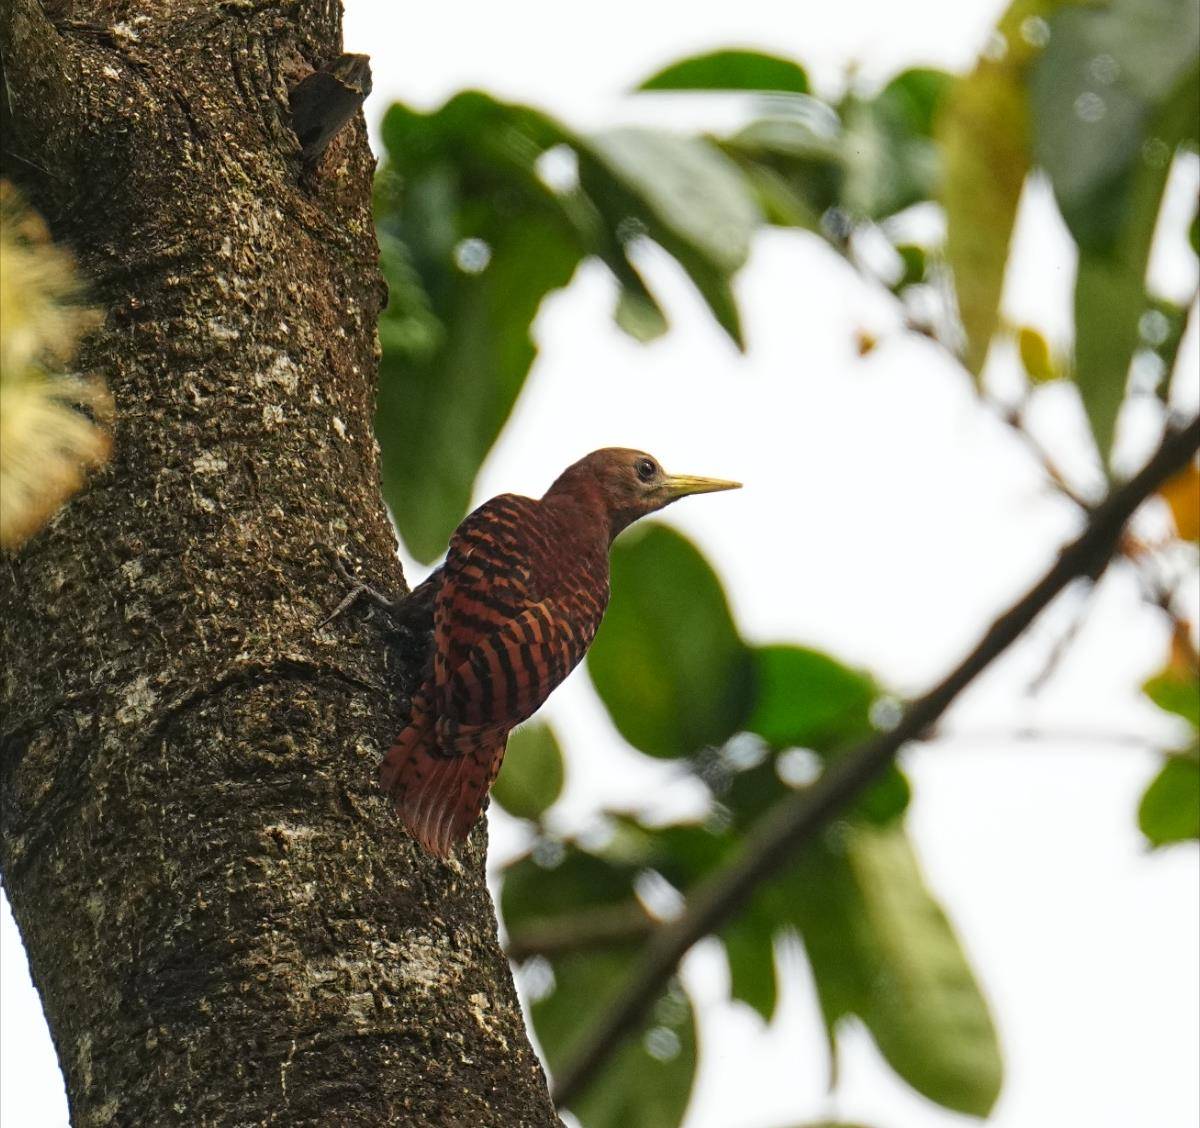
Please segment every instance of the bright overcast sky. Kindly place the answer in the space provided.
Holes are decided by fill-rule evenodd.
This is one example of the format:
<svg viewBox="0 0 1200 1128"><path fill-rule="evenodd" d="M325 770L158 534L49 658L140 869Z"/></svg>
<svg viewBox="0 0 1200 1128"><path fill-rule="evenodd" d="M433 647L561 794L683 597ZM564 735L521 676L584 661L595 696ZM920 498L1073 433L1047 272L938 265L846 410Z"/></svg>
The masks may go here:
<svg viewBox="0 0 1200 1128"><path fill-rule="evenodd" d="M539 494L563 466L597 445L641 445L672 469L742 479L745 491L679 504L668 517L697 540L722 574L743 632L753 640L806 642L873 670L899 693L918 692L952 665L983 629L1042 570L1075 527L1075 514L1049 494L1023 449L979 408L965 376L927 344L898 334L896 310L810 237L763 234L738 284L750 350L738 357L670 262L648 264L675 328L652 348L635 345L611 326L612 284L590 268L545 307L537 329L542 353L507 433L482 474L478 499L506 490ZM1064 597L954 711L945 727L963 736L907 755L916 797L908 819L932 888L948 907L993 1006L1006 1054L1007 1080L991 1125L1194 1128L1200 1118L1200 858L1192 845L1149 856L1135 828L1135 802L1158 764L1154 754L1087 735L1125 733L1170 739L1176 730L1138 697L1137 685L1163 662L1168 632L1127 576L1115 571L1102 586L1083 630L1057 676L1036 699L1023 692L1078 606L1078 592ZM747 0L718 6L615 1L599 7L513 0L506 4L405 5L389 0L347 0L346 49L371 53L376 88L367 109L373 123L394 98L429 108L465 86L536 104L581 127L655 114L665 123L722 109L632 108L622 93L667 61L714 46L756 46L799 59L827 90L853 65L870 80L915 63L965 68L1003 6L991 0L845 0L834 6ZM811 984L798 959L771 1029L728 997L722 960L710 944L689 959L686 979L701 1008L702 1068L686 1128L770 1128L831 1115L881 1128L946 1128L971 1122L931 1106L896 1080L861 1031L848 1038L837 1097L825 1096L826 1058ZM5 901L0 1029L0 1120L17 1128L64 1126L67 1115L56 1063ZM547 707L571 754L569 789L558 815L572 829L601 801L627 805L659 788L671 769L625 750L580 672ZM1042 193L1027 193L1007 309L1061 341L1070 322L1070 246ZM1078 407L1067 393L1049 397L1039 415L1043 438L1070 463L1083 448ZM1152 278L1179 300L1196 287L1193 259L1159 254ZM1175 180L1166 226L1182 227L1200 178L1195 160ZM493 816L494 860L512 852L520 835L504 815ZM1063 737L1018 745L996 737L1028 725ZM885 340L865 361L855 355L854 333L866 326ZM1136 455L1149 439L1138 419L1126 420L1124 449ZM780 604L772 588L781 560L790 569L792 601ZM1183 351L1194 372L1200 351L1194 330Z"/></svg>

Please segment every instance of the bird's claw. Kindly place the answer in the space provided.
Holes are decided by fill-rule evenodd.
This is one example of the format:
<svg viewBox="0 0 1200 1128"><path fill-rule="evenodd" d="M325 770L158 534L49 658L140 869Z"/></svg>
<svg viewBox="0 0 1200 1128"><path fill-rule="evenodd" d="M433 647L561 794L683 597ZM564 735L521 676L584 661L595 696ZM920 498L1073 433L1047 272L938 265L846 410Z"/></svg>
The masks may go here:
<svg viewBox="0 0 1200 1128"><path fill-rule="evenodd" d="M347 593L330 614L320 621L314 629L321 630L342 615L361 597L367 598L393 617L397 617L405 599L393 600L388 598L350 573L337 553L332 553L332 562L334 570L338 576L349 588Z"/></svg>

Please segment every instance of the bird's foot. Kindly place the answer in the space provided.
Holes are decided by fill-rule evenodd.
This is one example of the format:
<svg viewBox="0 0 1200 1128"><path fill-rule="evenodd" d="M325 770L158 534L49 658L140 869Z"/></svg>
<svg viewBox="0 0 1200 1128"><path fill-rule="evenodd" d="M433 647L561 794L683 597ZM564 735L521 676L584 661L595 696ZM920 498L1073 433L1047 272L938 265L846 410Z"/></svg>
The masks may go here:
<svg viewBox="0 0 1200 1128"><path fill-rule="evenodd" d="M349 572L338 554L334 552L332 556L333 567L338 576L349 588L347 593L330 614L318 623L315 629L320 630L341 616L361 598L365 598L381 608L392 618L400 623L406 618L404 611L409 596L403 596L398 599L390 599L356 577Z"/></svg>

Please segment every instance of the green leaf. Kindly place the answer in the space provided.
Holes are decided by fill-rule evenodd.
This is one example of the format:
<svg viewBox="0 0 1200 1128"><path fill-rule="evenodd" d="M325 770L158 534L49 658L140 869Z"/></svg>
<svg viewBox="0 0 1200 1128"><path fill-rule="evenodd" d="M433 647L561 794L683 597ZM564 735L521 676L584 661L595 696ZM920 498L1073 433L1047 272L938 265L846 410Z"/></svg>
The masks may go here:
<svg viewBox="0 0 1200 1128"><path fill-rule="evenodd" d="M468 506L477 472L508 417L536 353L530 328L545 295L568 283L587 246L572 211L540 180L536 166L540 155L569 136L551 120L523 107L506 105L481 94L463 94L429 115L393 105L382 123L388 162L377 192L377 219L391 293L379 327L383 352L375 432L380 443L384 495L410 551L423 562L437 558Z"/></svg>
<svg viewBox="0 0 1200 1128"><path fill-rule="evenodd" d="M987 1116L999 1094L1002 1076L1001 1054L989 1012L945 913L926 888L906 834L898 829L858 831L849 840L848 860L862 899L863 913L877 975L861 1015L888 1062L916 1090L945 1107L979 1116Z"/></svg>
<svg viewBox="0 0 1200 1128"><path fill-rule="evenodd" d="M1093 253L1113 251L1119 239L1138 164L1166 165L1177 141L1196 136L1200 38L1200 11L1191 0L1113 0L1099 6L1066 6L1051 16L1049 43L1032 71L1030 87L1034 116L1035 152L1049 175L1065 222L1082 249ZM1158 156L1146 144L1154 138L1160 143Z"/></svg>
<svg viewBox="0 0 1200 1128"><path fill-rule="evenodd" d="M636 748L657 757L683 757L722 743L740 729L751 702L753 670L751 655L736 632L721 583L701 554L686 538L662 525L643 525L618 540L612 552L612 598L603 624L587 658L588 671L619 732Z"/></svg>
<svg viewBox="0 0 1200 1128"><path fill-rule="evenodd" d="M874 825L884 826L897 820L907 809L911 800L912 792L908 777L893 763L875 783L871 785L855 806L854 811Z"/></svg>
<svg viewBox="0 0 1200 1128"><path fill-rule="evenodd" d="M656 1003L642 1029L627 1041L571 1107L586 1128L622 1128L630 1124L677 1128L687 1105L696 1068L695 1020L689 999L673 984ZM633 882L641 866L612 861L571 847L559 865L546 869L527 857L505 869L500 902L509 935L516 935L522 927L558 918L573 918L599 906L624 904L633 897ZM534 1031L551 1073L570 1057L582 1037L606 1009L628 974L639 944L632 942L557 955L549 960L554 974L554 988L530 1005Z"/></svg>
<svg viewBox="0 0 1200 1128"><path fill-rule="evenodd" d="M947 219L946 256L953 275L959 313L965 336L964 363L975 377L982 372L999 319L999 307L1012 232L1021 193L1030 164L1028 108L1024 82L1032 48L1020 30L1027 20L1040 18L1051 5L1043 0L1017 0L1004 15L997 31L1008 48L1000 59L981 58L974 70L956 84L936 129L944 160L941 196Z"/></svg>
<svg viewBox="0 0 1200 1128"><path fill-rule="evenodd" d="M608 1063L569 1107L585 1128L628 1128L631 1124L650 1128L678 1128L686 1111L694 1079L697 1059L695 1018L689 997L676 985L658 1000L642 1028L624 1041ZM530 1007L536 1034L546 1054L551 1073L566 1057L566 1050L578 1035L588 1030L610 1000L614 989L628 973L626 958L609 952L578 954L555 961L555 991Z"/></svg>
<svg viewBox="0 0 1200 1128"><path fill-rule="evenodd" d="M640 867L618 863L569 846L562 861L555 865L542 865L534 857L526 856L504 869L501 902L502 914L509 933L514 934L533 921L541 922L594 906L622 904L634 897L633 884Z"/></svg>
<svg viewBox="0 0 1200 1128"><path fill-rule="evenodd" d="M686 823L650 828L638 824L643 840L642 864L658 872L677 888L685 891L728 860L736 845L731 835L704 824Z"/></svg>
<svg viewBox="0 0 1200 1128"><path fill-rule="evenodd" d="M928 263L929 255L925 248L916 244L898 244L895 249L901 260L903 269L900 278L893 288L897 292L909 286L921 284L926 281L928 270Z"/></svg>
<svg viewBox="0 0 1200 1128"><path fill-rule="evenodd" d="M842 1019L865 1009L865 999L871 988L871 968L865 954L860 898L846 861L842 838L851 832L842 827L830 831L804 851L787 871L758 894L779 922L793 925L799 933L811 967L830 1052L831 1084L837 1073L837 1028Z"/></svg>
<svg viewBox="0 0 1200 1128"><path fill-rule="evenodd" d="M880 691L870 676L845 666L826 654L797 646L776 645L757 648L754 652L756 668L756 701L747 726L775 748L804 747L824 751L870 734L869 708Z"/></svg>
<svg viewBox="0 0 1200 1128"><path fill-rule="evenodd" d="M887 1061L914 1089L944 1107L978 1116L986 1116L999 1094L1003 1062L988 1010L946 915L926 887L904 830L900 828L843 827L813 849L772 894L800 929L812 968L832 1045L840 1019L855 1014L863 1020Z"/></svg>
<svg viewBox="0 0 1200 1128"><path fill-rule="evenodd" d="M852 216L880 219L934 196L937 185L939 159L932 137L934 119L952 81L947 73L928 69L912 69L897 76L873 99L867 100L851 95L840 106L844 124L843 151L844 178L841 203Z"/></svg>
<svg viewBox="0 0 1200 1128"><path fill-rule="evenodd" d="M1075 298L1077 384L1101 455L1107 461L1127 383L1130 361L1138 342L1137 324L1143 311L1145 274L1161 198L1176 145L1196 138L1200 87L1200 12L1190 0L1117 0L1101 8L1067 8L1051 20L1050 41L1031 78L1036 155L1050 177L1062 215L1080 249Z"/></svg>
<svg viewBox="0 0 1200 1128"><path fill-rule="evenodd" d="M1200 749L1193 749L1190 753L1167 756L1161 771L1149 785L1140 802L1138 813L1139 828L1154 847L1187 840L1200 838Z"/></svg>
<svg viewBox="0 0 1200 1128"><path fill-rule="evenodd" d="M842 183L842 126L836 112L824 102L806 95L771 98L763 103L761 116L719 143L723 151L738 163L768 223L819 231L821 216L838 202Z"/></svg>
<svg viewBox="0 0 1200 1128"><path fill-rule="evenodd" d="M715 318L741 348L740 321L728 283L748 257L751 236L760 219L756 203L736 165L714 146L702 140L647 129L619 128L588 137L580 154L580 181L609 227L627 242L644 233L679 261L708 304Z"/></svg>
<svg viewBox="0 0 1200 1128"><path fill-rule="evenodd" d="M928 68L912 68L902 72L890 81L874 100L875 112L895 128L912 137L931 138L934 134L934 127L937 116L954 83L953 76L944 71Z"/></svg>
<svg viewBox="0 0 1200 1128"><path fill-rule="evenodd" d="M568 283L581 256L557 222L531 213L519 223L490 232L490 261L483 272L451 280L439 311L445 342L433 357L423 360L395 349L386 313L379 329L383 345L376 427L380 443L383 492L407 546L418 559L429 563L443 552L450 535L467 510L477 472L511 412L537 350L529 329L545 294Z"/></svg>
<svg viewBox="0 0 1200 1128"><path fill-rule="evenodd" d="M720 935L725 948L731 983L731 996L748 1004L769 1024L774 1014L778 995L776 970L774 956L774 922L752 906L723 929Z"/></svg>
<svg viewBox="0 0 1200 1128"><path fill-rule="evenodd" d="M1077 271L1074 301L1076 332L1074 365L1076 382L1101 458L1107 461L1115 435L1117 419L1126 393L1130 363L1138 343L1138 323L1142 310L1145 272L1161 194L1166 182L1165 172L1146 170L1136 191L1122 245L1115 254L1096 254L1081 248Z"/></svg>
<svg viewBox="0 0 1200 1128"><path fill-rule="evenodd" d="M617 326L641 343L650 343L665 334L669 327L666 317L658 303L645 289L637 290L622 288L619 295L618 304L614 315Z"/></svg>
<svg viewBox="0 0 1200 1128"><path fill-rule="evenodd" d="M551 727L543 722L522 725L510 734L503 767L492 788L492 796L511 815L537 821L560 795L564 781L564 763L558 741Z"/></svg>
<svg viewBox="0 0 1200 1128"><path fill-rule="evenodd" d="M1200 680L1195 672L1182 665L1173 664L1144 683L1143 690L1159 708L1183 718L1195 729L1200 729Z"/></svg>
<svg viewBox="0 0 1200 1128"><path fill-rule="evenodd" d="M670 65L639 84L638 90L703 90L808 93L809 85L806 71L795 62L772 55L752 51L728 49L694 56Z"/></svg>

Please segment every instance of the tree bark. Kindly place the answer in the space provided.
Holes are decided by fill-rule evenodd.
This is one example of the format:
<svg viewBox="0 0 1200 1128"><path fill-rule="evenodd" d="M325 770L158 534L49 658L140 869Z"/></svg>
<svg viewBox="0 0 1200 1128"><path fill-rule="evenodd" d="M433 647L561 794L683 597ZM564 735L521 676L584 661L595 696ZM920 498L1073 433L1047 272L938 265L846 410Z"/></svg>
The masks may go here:
<svg viewBox="0 0 1200 1128"><path fill-rule="evenodd" d="M105 376L118 407L113 463L17 556L0 560L0 631L5 657L0 758L0 865L62 1065L75 1125L538 1125L558 1123L524 1028L484 878L485 830L448 865L423 855L399 828L374 780L381 747L395 734L425 646L360 605L321 631L313 628L340 596L328 549L383 587L404 590L379 486L372 423L381 283L369 203L373 166L360 116L339 133L316 169L306 169L289 119L288 89L341 52L337 0L6 0L1 18L5 167L76 255L108 320L86 347L80 365Z"/></svg>

